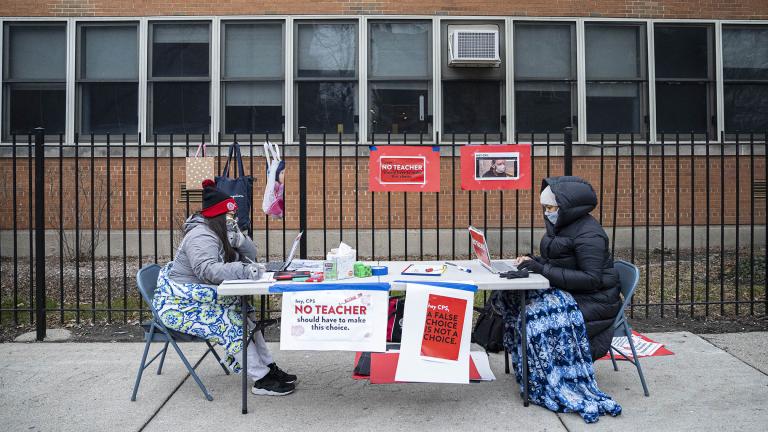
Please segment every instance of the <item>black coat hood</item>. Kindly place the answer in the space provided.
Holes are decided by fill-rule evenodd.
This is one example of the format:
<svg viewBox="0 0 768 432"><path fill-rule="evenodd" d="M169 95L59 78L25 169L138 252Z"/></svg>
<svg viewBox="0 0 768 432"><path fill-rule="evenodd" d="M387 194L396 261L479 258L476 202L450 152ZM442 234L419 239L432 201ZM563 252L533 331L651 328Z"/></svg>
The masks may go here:
<svg viewBox="0 0 768 432"><path fill-rule="evenodd" d="M585 180L576 176L562 176L558 177L551 177L543 179L541 188L542 192L548 185L556 198L559 208L557 223L555 229L568 225L574 221L591 212L597 206L597 197L595 192L591 185Z"/></svg>

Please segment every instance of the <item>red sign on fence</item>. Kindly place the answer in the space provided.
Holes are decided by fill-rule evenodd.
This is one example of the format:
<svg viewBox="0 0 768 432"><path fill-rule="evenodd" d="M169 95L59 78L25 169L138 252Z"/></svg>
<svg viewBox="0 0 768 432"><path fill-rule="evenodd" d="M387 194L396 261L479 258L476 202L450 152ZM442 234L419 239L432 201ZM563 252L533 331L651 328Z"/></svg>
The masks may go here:
<svg viewBox="0 0 768 432"><path fill-rule="evenodd" d="M440 157L438 148L427 146L378 146L371 148L369 164L369 190L375 192L383 191L398 192L439 192L440 184Z"/></svg>
<svg viewBox="0 0 768 432"><path fill-rule="evenodd" d="M518 144L514 145L467 145L461 147L461 186L463 190L493 190L526 189L531 188L530 166L531 162L531 146L527 144Z"/></svg>

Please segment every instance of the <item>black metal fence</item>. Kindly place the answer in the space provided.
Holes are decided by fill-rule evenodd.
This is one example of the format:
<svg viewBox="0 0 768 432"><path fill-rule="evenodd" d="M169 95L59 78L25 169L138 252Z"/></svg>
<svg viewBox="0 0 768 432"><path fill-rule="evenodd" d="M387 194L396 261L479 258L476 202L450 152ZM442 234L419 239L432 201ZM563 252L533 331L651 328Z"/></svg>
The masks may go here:
<svg viewBox="0 0 768 432"><path fill-rule="evenodd" d="M520 134L507 141L533 144L532 183L529 190L483 192L461 191L459 152L463 144L490 144L487 134L445 135L440 141L442 181L440 193L370 193L367 188L368 144L339 135L323 134L318 141L307 142L304 132L297 143L285 143L282 135L265 137L279 143L288 162L286 189L286 217L272 221L260 212L260 198L264 188L263 136L235 136L245 152L246 171L254 175L253 234L265 258L284 257L294 231L307 230L300 255L318 257L340 240L355 246L361 259L454 259L470 256L466 227L471 224L486 231L495 256L510 257L536 251L544 222L537 200L541 178L570 172L588 179L594 186L600 202L593 213L612 238L611 250L615 257L629 260L641 267L642 277L630 313L641 316L765 315L768 308L766 250L768 235L766 228L766 134L723 134L717 142L691 134L664 135L660 143L602 134L599 143L572 144L568 130L564 142L555 142L547 135ZM1 210L0 324L38 323L38 332L44 332L46 321L127 321L147 316L132 278L141 264L171 260L182 235L180 228L186 216L199 209L198 197L184 186L184 158L193 154L198 144L210 140L206 135L154 136L143 146L122 136L78 137L69 145L62 136L44 136L41 129L34 134L12 137L12 144L0 147L1 195L7 206ZM207 147L220 173L230 141ZM427 142L427 137L401 134L371 145ZM264 298L262 310L268 314L274 304Z"/></svg>

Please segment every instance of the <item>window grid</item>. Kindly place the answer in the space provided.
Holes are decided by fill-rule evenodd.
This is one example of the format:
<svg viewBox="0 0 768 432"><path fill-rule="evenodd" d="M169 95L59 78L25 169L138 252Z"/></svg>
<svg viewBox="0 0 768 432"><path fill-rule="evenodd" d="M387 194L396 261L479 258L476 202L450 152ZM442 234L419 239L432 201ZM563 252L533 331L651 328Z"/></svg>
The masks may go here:
<svg viewBox="0 0 768 432"><path fill-rule="evenodd" d="M66 89L67 107L66 142L71 143L77 120L73 114L75 105L76 78L74 72L74 60L76 40L74 29L78 24L88 22L112 22L139 21L139 61L140 65L139 82L139 130L142 134L142 142L148 142L146 132L149 125L147 117L147 87L151 80L146 72L148 66L147 55L151 53L148 44L150 24L154 22L167 22L174 21L185 22L194 20L208 22L220 20L238 20L246 18L234 17L196 17L188 19L181 17L132 17L110 18L90 17L61 19L57 18L34 17L26 18L0 19L0 25L41 22L49 24L57 23L67 25L67 66ZM720 20L702 19L698 20L648 19L624 19L623 22L644 24L651 30L656 23L673 24L708 24L714 27L715 80L716 88L714 95L716 108L711 109L717 113L717 131L722 131L724 126L722 102L723 96L721 27L725 26L738 25L768 25L768 21ZM507 130L513 133L514 129L514 59L510 56L507 61L506 98L508 118ZM567 19L544 17L526 17L524 18L506 18L508 35L507 45L512 46L514 39L511 29L517 22L561 22ZM651 142L657 142L654 87L649 85L648 91L649 105L648 110L651 129ZM653 31L646 31L648 45L647 54L648 82L657 82L654 78ZM394 19L431 19L437 28L444 19L476 19L480 22L498 20L502 17L454 17L446 18L426 16L424 17L398 17ZM7 86L10 82L4 78L0 91L3 114L0 118L0 127L4 132L7 128ZM250 18L258 20L272 20L279 19L286 23L286 43L290 43L293 38L293 26L294 18L289 16L281 17ZM289 107L286 113L286 138L293 141L293 113ZM439 64L434 64L435 107L440 106L437 102L440 98L438 79L440 75ZM605 18L574 18L570 21L590 23L609 23L617 21ZM292 75L288 69L292 60L291 51L286 50L286 82L293 83ZM286 100L291 101L294 90L291 85L285 85ZM218 109L212 111L212 123L219 119ZM360 82L360 93L367 91L367 82ZM318 20L348 19L341 17L317 17ZM4 48L8 43L0 34L0 42ZM709 139L713 142L720 139L719 133ZM211 69L218 67L218 60L214 59ZM3 144L9 143L8 137L4 133ZM370 18L387 19L385 15ZM435 57L439 58L441 53L435 52ZM433 46L438 40L433 36ZM436 111L436 119L441 114ZM579 94L580 103L583 97ZM364 21L367 17L359 17ZM433 30L433 35L439 34Z"/></svg>

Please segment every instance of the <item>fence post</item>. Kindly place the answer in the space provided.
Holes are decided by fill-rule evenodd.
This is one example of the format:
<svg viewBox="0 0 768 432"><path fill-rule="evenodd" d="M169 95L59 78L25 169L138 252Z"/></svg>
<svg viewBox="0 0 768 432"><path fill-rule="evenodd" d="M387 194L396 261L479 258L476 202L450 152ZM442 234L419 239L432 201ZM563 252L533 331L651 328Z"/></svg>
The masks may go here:
<svg viewBox="0 0 768 432"><path fill-rule="evenodd" d="M36 340L43 341L46 336L46 294L45 271L45 229L44 222L45 218L44 197L44 128L40 127L34 129L35 137L35 288L36 326Z"/></svg>
<svg viewBox="0 0 768 432"><path fill-rule="evenodd" d="M564 176L572 176L572 166L573 162L572 157L573 133L573 128L570 126L564 128Z"/></svg>
<svg viewBox="0 0 768 432"><path fill-rule="evenodd" d="M300 258L307 259L307 239L308 235L307 228L307 135L307 128L303 126L299 128L299 199L300 209L299 220L300 230L303 234L300 240Z"/></svg>

